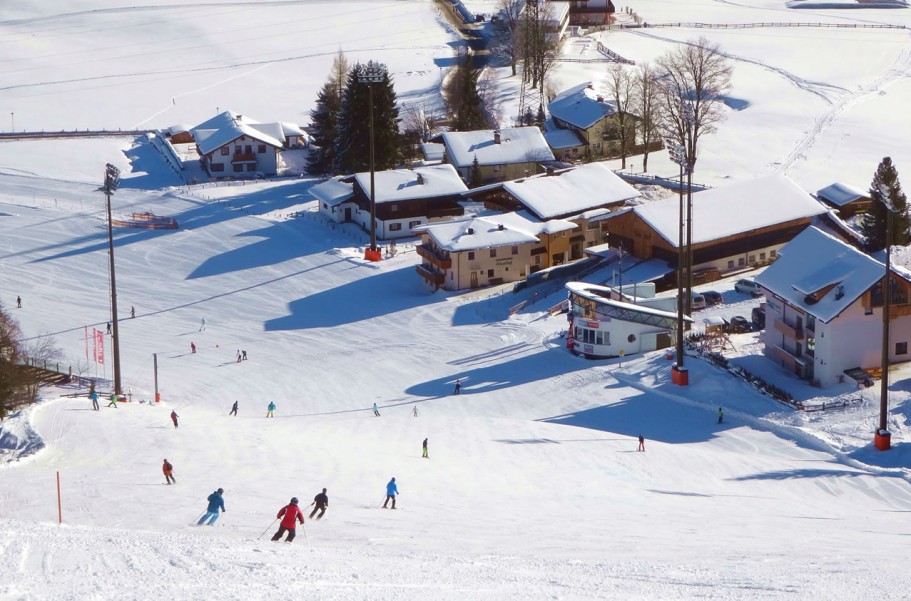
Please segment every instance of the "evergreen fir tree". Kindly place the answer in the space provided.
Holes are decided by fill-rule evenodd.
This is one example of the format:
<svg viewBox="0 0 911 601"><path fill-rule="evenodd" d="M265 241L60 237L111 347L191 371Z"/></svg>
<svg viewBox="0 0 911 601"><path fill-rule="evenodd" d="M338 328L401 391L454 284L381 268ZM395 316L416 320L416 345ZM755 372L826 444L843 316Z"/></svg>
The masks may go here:
<svg viewBox="0 0 911 601"><path fill-rule="evenodd" d="M370 139L369 125L370 113L368 84L359 82L359 75L366 66L359 63L352 68L345 87L339 112L335 138L335 153L333 169L336 173L351 173L369 171ZM378 64L383 70L383 81L373 84L373 104L375 169L379 171L395 167L401 163L403 140L398 128L399 118L392 81L384 65Z"/></svg>
<svg viewBox="0 0 911 601"><path fill-rule="evenodd" d="M539 103L537 114L535 120L535 125L543 130L546 119L546 115L543 108L543 104Z"/></svg>
<svg viewBox="0 0 911 601"><path fill-rule="evenodd" d="M478 158L475 153L472 165L470 175L469 188L476 188L482 186L482 178L480 166Z"/></svg>
<svg viewBox="0 0 911 601"><path fill-rule="evenodd" d="M309 155L308 172L315 174L328 173L332 167L335 154L335 136L338 114L341 100L335 92L337 89L332 82L326 82L318 94L314 109L310 113L311 122L308 130L311 136L312 143Z"/></svg>
<svg viewBox="0 0 911 601"><path fill-rule="evenodd" d="M529 126L534 124L534 115L531 109L531 107L527 107L525 113L522 118L522 125Z"/></svg>
<svg viewBox="0 0 911 601"><path fill-rule="evenodd" d="M907 199L902 190L897 171L892 162L890 157L885 157L878 166L873 178L870 189L870 196L873 202L864 216L861 226L862 232L866 239L866 248L871 251L878 251L884 249L887 243L887 226L886 219L888 210L883 202L884 198L892 206L893 214L893 232L891 244L904 246L908 245L910 239L909 230L911 226L911 219L908 214Z"/></svg>
<svg viewBox="0 0 911 601"><path fill-rule="evenodd" d="M348 68L347 60L340 49L338 54L334 59L329 78L318 94L315 108L310 112L311 122L309 129L313 144L310 152L308 169L310 173L320 174L329 172L332 168L335 152L334 146L338 115L341 103L342 94L346 83Z"/></svg>
<svg viewBox="0 0 911 601"><path fill-rule="evenodd" d="M453 128L457 131L468 131L485 128L486 123L481 110L481 101L477 86L480 71L472 65L470 56L465 55L455 72L453 91L458 98L458 102L454 106Z"/></svg>

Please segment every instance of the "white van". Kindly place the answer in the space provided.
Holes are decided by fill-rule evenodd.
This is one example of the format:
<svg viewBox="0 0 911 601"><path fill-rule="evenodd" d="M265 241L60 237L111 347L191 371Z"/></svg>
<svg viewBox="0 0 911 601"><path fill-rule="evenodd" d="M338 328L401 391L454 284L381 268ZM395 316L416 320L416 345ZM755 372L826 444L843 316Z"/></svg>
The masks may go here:
<svg viewBox="0 0 911 601"><path fill-rule="evenodd" d="M753 279L740 279L735 284L735 289L737 292L749 294L756 296L761 295L759 286Z"/></svg>
<svg viewBox="0 0 911 601"><path fill-rule="evenodd" d="M692 310L700 310L706 308L707 305L705 297L701 294L697 292L692 292L691 302L691 306Z"/></svg>

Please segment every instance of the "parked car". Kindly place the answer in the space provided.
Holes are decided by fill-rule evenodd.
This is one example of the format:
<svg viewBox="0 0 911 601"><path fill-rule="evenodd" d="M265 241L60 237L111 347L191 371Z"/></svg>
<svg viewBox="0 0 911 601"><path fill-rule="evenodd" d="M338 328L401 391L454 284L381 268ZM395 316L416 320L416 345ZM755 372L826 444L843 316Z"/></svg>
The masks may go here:
<svg viewBox="0 0 911 601"><path fill-rule="evenodd" d="M722 295L718 292L713 290L705 291L701 293L705 300L708 306L712 306L724 303Z"/></svg>
<svg viewBox="0 0 911 601"><path fill-rule="evenodd" d="M751 331L750 323L747 319L742 316L733 316L729 321L729 333L742 333Z"/></svg>
<svg viewBox="0 0 911 601"><path fill-rule="evenodd" d="M707 305L705 297L700 293L693 292L692 295L691 307L693 311L704 309Z"/></svg>
<svg viewBox="0 0 911 601"><path fill-rule="evenodd" d="M752 308L751 316L751 320L756 329L760 330L765 328L765 310L763 306Z"/></svg>
<svg viewBox="0 0 911 601"><path fill-rule="evenodd" d="M753 279L739 279L735 284L735 289L737 292L749 294L756 296L760 294L759 286Z"/></svg>

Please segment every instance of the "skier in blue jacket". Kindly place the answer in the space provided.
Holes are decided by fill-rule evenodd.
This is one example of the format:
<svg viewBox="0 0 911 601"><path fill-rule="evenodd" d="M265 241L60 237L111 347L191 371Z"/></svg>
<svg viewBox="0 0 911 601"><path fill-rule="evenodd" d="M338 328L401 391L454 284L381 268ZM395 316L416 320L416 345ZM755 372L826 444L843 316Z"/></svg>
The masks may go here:
<svg viewBox="0 0 911 601"><path fill-rule="evenodd" d="M196 525L202 525L208 518L208 525L212 527L219 516L219 508L221 512L225 512L224 501L222 496L223 488L219 488L207 497L208 505L207 510L199 520Z"/></svg>
<svg viewBox="0 0 911 601"><path fill-rule="evenodd" d="M390 500L392 501L392 509L396 509L396 496L398 492L396 482L394 476L387 485L386 488L386 499L384 503L383 508L387 508L387 505Z"/></svg>

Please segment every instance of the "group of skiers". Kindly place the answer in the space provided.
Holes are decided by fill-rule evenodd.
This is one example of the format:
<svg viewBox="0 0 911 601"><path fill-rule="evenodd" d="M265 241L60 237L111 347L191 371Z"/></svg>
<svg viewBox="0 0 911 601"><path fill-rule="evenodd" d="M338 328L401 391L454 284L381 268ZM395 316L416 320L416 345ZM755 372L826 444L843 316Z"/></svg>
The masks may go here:
<svg viewBox="0 0 911 601"><path fill-rule="evenodd" d="M296 536L296 526L305 522L304 513L299 506L299 501L297 497L293 497L288 504L280 509L276 516L276 521L280 519L279 530L272 536L271 541L278 541L287 533L285 542L291 543ZM226 511L223 497L224 489L219 487L207 497L207 505L206 509L196 523L198 526L205 525L213 526L221 514ZM329 504L327 489L323 488L321 492L316 495L311 505L313 509L308 518L320 520L325 514ZM163 469L170 485L173 480L171 464L165 458ZM393 510L395 501L393 495Z"/></svg>

